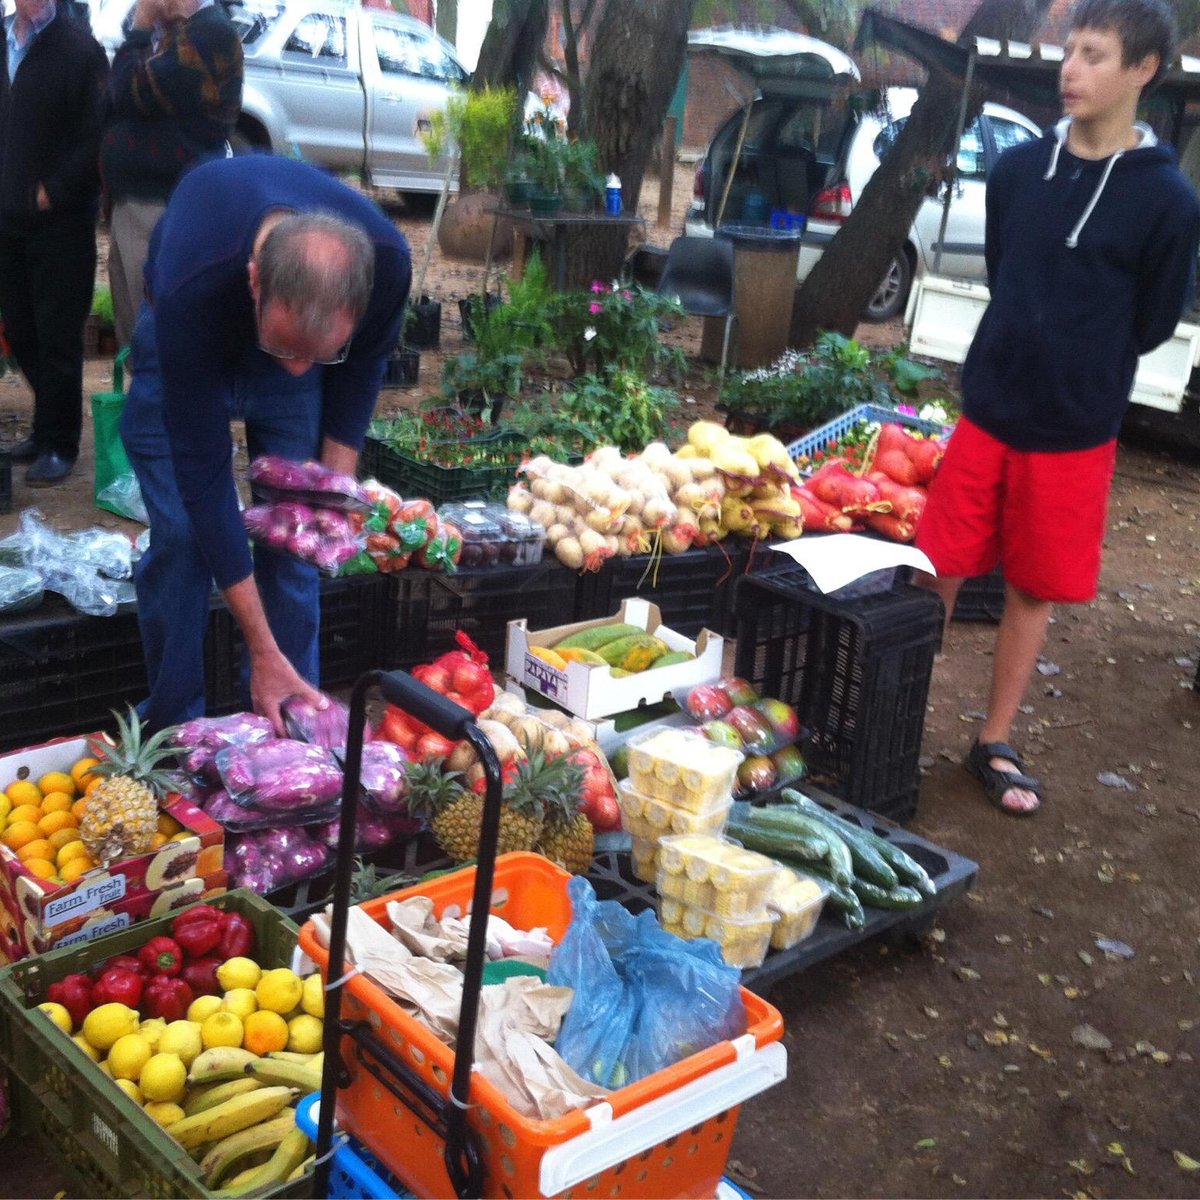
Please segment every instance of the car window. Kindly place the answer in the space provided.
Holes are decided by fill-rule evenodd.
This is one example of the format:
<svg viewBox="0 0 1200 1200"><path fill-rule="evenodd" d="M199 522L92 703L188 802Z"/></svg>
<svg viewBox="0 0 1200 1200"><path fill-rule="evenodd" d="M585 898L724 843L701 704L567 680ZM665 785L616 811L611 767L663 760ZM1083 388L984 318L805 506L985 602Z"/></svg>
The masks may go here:
<svg viewBox="0 0 1200 1200"><path fill-rule="evenodd" d="M960 142L956 163L959 178L977 178L982 179L986 177L986 165L982 127L977 119L964 133ZM893 147L907 119L900 118L885 124L873 143L874 154L881 161Z"/></svg>
<svg viewBox="0 0 1200 1200"><path fill-rule="evenodd" d="M834 110L831 104L807 103L797 108L783 123L776 134L776 145L781 149L812 151L820 161L833 161L837 156L845 124L844 112Z"/></svg>
<svg viewBox="0 0 1200 1200"><path fill-rule="evenodd" d="M287 59L318 62L322 65L345 65L347 60L345 18L331 14L314 12L307 15L299 22L285 45L283 53Z"/></svg>
<svg viewBox="0 0 1200 1200"><path fill-rule="evenodd" d="M285 6L281 3L274 4L267 0L252 4L228 2L224 4L225 11L234 25L243 44L248 47L254 45L283 15Z"/></svg>
<svg viewBox="0 0 1200 1200"><path fill-rule="evenodd" d="M992 139L997 155L1010 148L1035 139L1037 135L1025 126L1004 118L996 117L990 117L989 122Z"/></svg>
<svg viewBox="0 0 1200 1200"><path fill-rule="evenodd" d="M403 74L446 83L462 82L466 75L461 67L435 39L382 22L376 22L374 26L376 50L381 71L387 74Z"/></svg>

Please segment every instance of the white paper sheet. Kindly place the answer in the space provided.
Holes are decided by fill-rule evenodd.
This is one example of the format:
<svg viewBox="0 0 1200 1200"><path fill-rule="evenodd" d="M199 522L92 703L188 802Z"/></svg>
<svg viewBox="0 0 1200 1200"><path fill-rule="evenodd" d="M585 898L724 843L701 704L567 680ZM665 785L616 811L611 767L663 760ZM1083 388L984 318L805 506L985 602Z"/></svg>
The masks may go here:
<svg viewBox="0 0 1200 1200"><path fill-rule="evenodd" d="M936 575L933 565L924 553L909 545L853 534L829 534L804 537L772 546L773 550L789 555L808 572L817 588L823 593L830 593L872 572L900 566L908 566Z"/></svg>

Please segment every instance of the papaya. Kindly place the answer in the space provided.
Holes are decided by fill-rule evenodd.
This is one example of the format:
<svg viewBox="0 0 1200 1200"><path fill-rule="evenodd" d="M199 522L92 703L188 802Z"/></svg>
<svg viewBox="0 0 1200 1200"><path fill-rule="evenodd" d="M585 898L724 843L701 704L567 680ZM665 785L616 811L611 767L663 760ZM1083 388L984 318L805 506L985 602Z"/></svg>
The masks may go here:
<svg viewBox="0 0 1200 1200"><path fill-rule="evenodd" d="M678 650L661 655L651 664L649 669L655 669L663 667L676 665L693 660L695 656L690 651Z"/></svg>
<svg viewBox="0 0 1200 1200"><path fill-rule="evenodd" d="M534 656L560 671L565 671L567 667L567 660L553 649L535 646L531 646L528 651Z"/></svg>
<svg viewBox="0 0 1200 1200"><path fill-rule="evenodd" d="M607 665L604 659L597 652L581 647L563 647L559 646L555 651L559 656L568 662L578 662L593 665L603 666Z"/></svg>
<svg viewBox="0 0 1200 1200"><path fill-rule="evenodd" d="M578 631L563 638L553 647L556 651L572 648L580 648L595 651L619 639L636 634L646 634L639 626L626 623L614 623L593 627Z"/></svg>
<svg viewBox="0 0 1200 1200"><path fill-rule="evenodd" d="M631 634L604 645L597 651L609 666L632 672L642 671L649 667L669 649L661 640L642 631L635 634Z"/></svg>

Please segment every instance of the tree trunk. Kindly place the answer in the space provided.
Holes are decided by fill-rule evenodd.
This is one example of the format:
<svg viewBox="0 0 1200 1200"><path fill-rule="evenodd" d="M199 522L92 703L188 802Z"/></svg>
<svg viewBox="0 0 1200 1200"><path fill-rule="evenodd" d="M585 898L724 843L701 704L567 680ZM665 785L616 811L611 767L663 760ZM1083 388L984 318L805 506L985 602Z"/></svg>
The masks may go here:
<svg viewBox="0 0 1200 1200"><path fill-rule="evenodd" d="M591 136L598 144L601 170L621 177L625 211L636 212L645 170L661 135L663 122L681 70L694 0L607 0L591 48L591 61L584 92L581 136ZM625 229L593 231L575 238L568 254L568 277L573 281L615 278L624 260L628 242Z"/></svg>
<svg viewBox="0 0 1200 1200"><path fill-rule="evenodd" d="M946 178L946 162L952 151L963 82L933 68L894 146L868 181L845 223L796 293L788 344L799 349L810 345L820 330L834 330L851 336L894 255L899 253L923 199ZM983 0L964 28L962 37L985 36L1029 41L1053 0ZM982 106L985 92L977 85L973 87L967 113L968 126Z"/></svg>
<svg viewBox="0 0 1200 1200"><path fill-rule="evenodd" d="M457 44L458 18L458 0L437 0L435 20L436 20L436 32L453 46Z"/></svg>
<svg viewBox="0 0 1200 1200"><path fill-rule="evenodd" d="M492 18L484 37L476 69L472 77L471 86L478 91L486 87L515 87L519 97L519 111L523 110L525 94L530 90L539 54L545 39L549 16L549 0L495 0Z"/></svg>

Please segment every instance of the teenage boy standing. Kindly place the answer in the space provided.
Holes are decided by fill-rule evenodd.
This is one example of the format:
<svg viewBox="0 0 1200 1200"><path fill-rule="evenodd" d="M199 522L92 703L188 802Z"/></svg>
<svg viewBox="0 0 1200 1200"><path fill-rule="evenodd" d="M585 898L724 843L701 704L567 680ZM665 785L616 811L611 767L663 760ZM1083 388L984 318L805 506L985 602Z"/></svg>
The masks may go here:
<svg viewBox="0 0 1200 1200"><path fill-rule="evenodd" d="M939 572L925 583L944 598L948 619L963 580L1003 564L1007 602L996 640L988 714L965 762L993 804L1012 816L1030 815L1040 807L1041 790L1007 740L1042 647L1053 603L1083 603L1095 597L1118 434L1139 358L1169 338L1193 292L1200 207L1172 152L1135 118L1140 97L1163 75L1174 50L1174 19L1164 0L1083 0L1075 10L1059 80L1065 116L1044 137L1005 152L996 165L987 189L986 257L991 299L967 356L962 374L963 414L934 484L916 541Z"/></svg>

